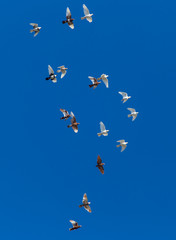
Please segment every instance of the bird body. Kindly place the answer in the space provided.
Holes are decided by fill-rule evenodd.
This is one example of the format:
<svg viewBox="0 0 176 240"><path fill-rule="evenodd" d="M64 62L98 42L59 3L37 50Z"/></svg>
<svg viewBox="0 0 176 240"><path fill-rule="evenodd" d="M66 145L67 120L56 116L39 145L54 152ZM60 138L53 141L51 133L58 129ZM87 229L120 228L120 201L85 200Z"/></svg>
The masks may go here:
<svg viewBox="0 0 176 240"><path fill-rule="evenodd" d="M46 78L46 80L52 79L50 80L54 83L58 82L57 81L56 76L58 75L55 75L53 70L49 64L48 67L49 77Z"/></svg>
<svg viewBox="0 0 176 240"><path fill-rule="evenodd" d="M129 116L127 117L132 117L132 121L134 121L136 118L139 112L136 112L136 110L132 108L126 108L132 113L127 115Z"/></svg>
<svg viewBox="0 0 176 240"><path fill-rule="evenodd" d="M66 12L66 16L67 20L61 22L64 23L62 24L68 23L69 27L72 29L74 29L74 24L73 23L74 19L71 17L71 13L69 8L67 6Z"/></svg>
<svg viewBox="0 0 176 240"><path fill-rule="evenodd" d="M75 133L79 132L78 131L78 125L81 123L77 123L76 120L75 116L74 115L72 111L70 114L72 119L71 120L71 124L66 127L70 128L71 126Z"/></svg>
<svg viewBox="0 0 176 240"><path fill-rule="evenodd" d="M101 132L96 134L99 136L103 135L104 136L108 136L108 134L109 130L106 130L105 126L102 121L101 123L100 121L100 128Z"/></svg>
<svg viewBox="0 0 176 240"><path fill-rule="evenodd" d="M65 71L69 68L65 68L64 64L63 66L57 67L61 69L57 70L58 74L59 73L61 72L62 74L61 75L61 79L66 75L67 71Z"/></svg>
<svg viewBox="0 0 176 240"><path fill-rule="evenodd" d="M30 30L31 34L33 32L35 32L34 37L37 36L40 31L41 27L37 26L39 25L35 23L30 23L31 26L33 26L33 29Z"/></svg>
<svg viewBox="0 0 176 240"><path fill-rule="evenodd" d="M91 213L91 209L89 205L92 203L88 202L87 194L85 193L83 196L82 204L78 206L81 207L79 208L83 207L90 213Z"/></svg>
<svg viewBox="0 0 176 240"><path fill-rule="evenodd" d="M121 152L123 152L127 146L128 142L125 142L125 140L118 140L120 141L116 141L120 143L119 145L116 145L116 147L121 147Z"/></svg>
<svg viewBox="0 0 176 240"><path fill-rule="evenodd" d="M105 165L105 163L102 163L102 160L100 156L98 155L97 159L97 163L96 167L98 167L98 168L103 175L104 173L104 169L103 165Z"/></svg>
<svg viewBox="0 0 176 240"><path fill-rule="evenodd" d="M127 96L129 95L125 92L117 92L123 96L123 97L121 101L123 101L124 104L129 98L130 100L131 96Z"/></svg>
<svg viewBox="0 0 176 240"><path fill-rule="evenodd" d="M83 4L83 8L84 14L86 16L82 17L81 16L81 20L87 19L88 22L92 22L92 18L93 14L90 14L89 9L85 6L87 5Z"/></svg>
<svg viewBox="0 0 176 240"><path fill-rule="evenodd" d="M70 223L74 226L71 228L69 228L70 231L75 230L82 227L83 226L79 225L78 224L76 221L72 220L70 220Z"/></svg>

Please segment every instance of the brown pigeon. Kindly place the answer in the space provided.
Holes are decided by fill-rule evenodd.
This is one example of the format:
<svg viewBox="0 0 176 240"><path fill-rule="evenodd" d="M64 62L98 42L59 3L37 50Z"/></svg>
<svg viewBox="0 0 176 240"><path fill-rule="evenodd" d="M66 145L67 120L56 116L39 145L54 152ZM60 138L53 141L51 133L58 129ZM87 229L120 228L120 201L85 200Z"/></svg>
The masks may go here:
<svg viewBox="0 0 176 240"><path fill-rule="evenodd" d="M90 76L88 77L92 82L92 84L88 86L91 88L92 86L94 90L101 82L98 82L96 78Z"/></svg>
<svg viewBox="0 0 176 240"><path fill-rule="evenodd" d="M74 19L71 17L71 13L69 8L67 6L66 12L66 16L67 20L61 22L64 23L62 24L68 23L69 27L72 29L74 29L74 24L73 23Z"/></svg>
<svg viewBox="0 0 176 240"><path fill-rule="evenodd" d="M75 116L74 115L72 111L70 114L72 119L71 120L71 125L66 126L69 128L70 128L71 126L75 133L79 132L78 131L78 125L81 123L77 123L76 120Z"/></svg>
<svg viewBox="0 0 176 240"><path fill-rule="evenodd" d="M71 116L68 111L67 111L64 109L60 109L60 110L63 114L64 116L60 118L61 120L63 119L67 120L70 116L71 118Z"/></svg>
<svg viewBox="0 0 176 240"><path fill-rule="evenodd" d="M75 230L82 227L83 226L79 225L78 224L76 221L72 220L70 220L70 223L74 226L71 228L69 228L70 231Z"/></svg>
<svg viewBox="0 0 176 240"><path fill-rule="evenodd" d="M105 165L105 163L102 163L102 160L98 154L97 161L97 163L96 167L98 167L98 168L103 175L104 173L104 169L103 165Z"/></svg>

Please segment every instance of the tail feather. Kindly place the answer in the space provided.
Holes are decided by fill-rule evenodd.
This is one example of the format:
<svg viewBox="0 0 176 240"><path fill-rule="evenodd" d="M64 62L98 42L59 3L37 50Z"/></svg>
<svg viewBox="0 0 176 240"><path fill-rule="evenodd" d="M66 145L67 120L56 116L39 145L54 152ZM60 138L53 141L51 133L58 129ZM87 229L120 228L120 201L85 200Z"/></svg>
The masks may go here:
<svg viewBox="0 0 176 240"><path fill-rule="evenodd" d="M79 205L80 208L84 206L83 205Z"/></svg>
<svg viewBox="0 0 176 240"><path fill-rule="evenodd" d="M122 145L116 145L116 147L120 147Z"/></svg>
<svg viewBox="0 0 176 240"><path fill-rule="evenodd" d="M98 136L101 136L103 134L101 133L97 133Z"/></svg>
<svg viewBox="0 0 176 240"><path fill-rule="evenodd" d="M131 117L133 115L129 114L128 113L128 117Z"/></svg>
<svg viewBox="0 0 176 240"><path fill-rule="evenodd" d="M34 32L33 28L32 30L31 28L30 33Z"/></svg>
<svg viewBox="0 0 176 240"><path fill-rule="evenodd" d="M69 128L73 126L71 125L66 126Z"/></svg>
<svg viewBox="0 0 176 240"><path fill-rule="evenodd" d="M94 86L92 83L91 85L89 85L90 88Z"/></svg>
<svg viewBox="0 0 176 240"><path fill-rule="evenodd" d="M74 228L69 228L69 231L72 231L73 229Z"/></svg>
<svg viewBox="0 0 176 240"><path fill-rule="evenodd" d="M67 21L62 21L63 24L67 23Z"/></svg>
<svg viewBox="0 0 176 240"><path fill-rule="evenodd" d="M46 80L49 80L50 78L51 77L47 77Z"/></svg>
<svg viewBox="0 0 176 240"><path fill-rule="evenodd" d="M87 17L81 17L81 20L83 20Z"/></svg>

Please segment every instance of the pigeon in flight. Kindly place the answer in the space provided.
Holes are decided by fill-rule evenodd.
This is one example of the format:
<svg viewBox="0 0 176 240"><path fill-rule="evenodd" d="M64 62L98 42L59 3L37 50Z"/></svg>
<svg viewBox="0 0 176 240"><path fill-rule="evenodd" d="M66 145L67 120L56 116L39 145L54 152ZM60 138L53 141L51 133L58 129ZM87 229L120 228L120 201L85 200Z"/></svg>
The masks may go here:
<svg viewBox="0 0 176 240"><path fill-rule="evenodd" d="M80 208L83 207L90 213L91 213L91 209L89 205L92 203L88 202L87 194L85 193L83 196L82 205L79 205Z"/></svg>
<svg viewBox="0 0 176 240"><path fill-rule="evenodd" d="M121 101L123 101L124 104L129 98L130 100L131 96L127 96L129 95L125 92L117 92L123 96L123 97Z"/></svg>
<svg viewBox="0 0 176 240"><path fill-rule="evenodd" d="M68 111L67 111L64 109L60 109L60 110L63 114L64 116L60 118L61 120L63 119L67 120L70 116L71 118L71 116Z"/></svg>
<svg viewBox="0 0 176 240"><path fill-rule="evenodd" d="M104 136L108 136L108 134L109 130L106 130L105 126L102 121L101 123L100 121L100 128L101 132L96 134L99 136L103 135Z"/></svg>
<svg viewBox="0 0 176 240"><path fill-rule="evenodd" d="M69 128L70 128L71 126L75 133L79 132L78 131L78 125L81 123L77 123L76 120L75 116L74 116L73 112L70 113L71 117L71 125L66 126Z"/></svg>
<svg viewBox="0 0 176 240"><path fill-rule="evenodd" d="M139 112L136 112L136 110L132 108L126 108L132 113L127 115L129 116L127 117L131 117L132 115L132 120L133 122L136 118Z"/></svg>
<svg viewBox="0 0 176 240"><path fill-rule="evenodd" d="M54 83L58 82L57 81L56 76L58 75L55 75L53 70L51 66L49 64L48 67L49 77L46 78L46 80L52 79L50 80Z"/></svg>
<svg viewBox="0 0 176 240"><path fill-rule="evenodd" d="M31 26L33 26L33 29L30 30L31 34L33 32L35 32L34 37L37 36L37 35L40 31L41 27L37 26L39 25L35 23L30 23Z"/></svg>
<svg viewBox="0 0 176 240"><path fill-rule="evenodd" d="M69 68L65 68L64 64L63 66L57 67L61 69L57 70L58 73L62 72L61 73L61 79L66 75L67 71L65 71Z"/></svg>
<svg viewBox="0 0 176 240"><path fill-rule="evenodd" d="M104 83L107 89L108 87L109 89L108 78L109 76L105 74L103 74L100 76L101 77L96 80L102 80Z"/></svg>
<svg viewBox="0 0 176 240"><path fill-rule="evenodd" d="M69 228L70 231L75 230L82 227L83 226L79 225L78 224L76 221L72 220L70 220L70 223L74 226L71 228Z"/></svg>
<svg viewBox="0 0 176 240"><path fill-rule="evenodd" d="M98 167L98 168L103 175L104 173L104 169L103 165L105 165L105 163L102 163L102 160L100 156L98 155L97 159L97 163L96 167Z"/></svg>
<svg viewBox="0 0 176 240"><path fill-rule="evenodd" d="M94 90L101 82L98 82L96 78L90 76L88 77L92 82L92 84L88 86L91 88L92 86Z"/></svg>
<svg viewBox="0 0 176 240"><path fill-rule="evenodd" d="M92 18L93 14L90 14L89 9L85 6L87 5L83 4L83 8L84 14L85 16L80 18L82 19L80 20L87 19L88 22L92 22Z"/></svg>
<svg viewBox="0 0 176 240"><path fill-rule="evenodd" d="M120 147L121 145L121 152L123 152L127 146L128 142L125 142L125 140L118 140L120 141L116 141L120 143L119 145L116 145L116 147Z"/></svg>
<svg viewBox="0 0 176 240"><path fill-rule="evenodd" d="M67 20L61 22L64 23L62 24L68 23L69 27L72 29L74 29L74 24L73 23L74 19L71 17L71 13L69 8L67 6L66 12L66 16Z"/></svg>

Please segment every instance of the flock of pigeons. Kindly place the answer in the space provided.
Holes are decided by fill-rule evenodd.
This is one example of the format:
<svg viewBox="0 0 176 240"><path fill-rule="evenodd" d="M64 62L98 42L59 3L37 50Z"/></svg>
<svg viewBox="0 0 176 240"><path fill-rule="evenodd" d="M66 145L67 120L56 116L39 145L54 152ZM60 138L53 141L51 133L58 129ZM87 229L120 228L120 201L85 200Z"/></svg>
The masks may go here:
<svg viewBox="0 0 176 240"><path fill-rule="evenodd" d="M59 119L64 120L66 120L70 118L71 118L71 124L67 126L68 128L72 127L73 130L76 134L78 131L78 125L81 124L77 122L73 112L68 113L68 111L64 109L60 109L63 115L64 116ZM89 87L94 89L102 82L99 80L102 80L107 88L109 88L108 77L108 75L104 74L103 74L98 78L97 78L89 76L88 78L91 80L92 84L89 85ZM67 6L66 13L66 20L62 21L63 24L67 23L70 28L74 30L74 24L73 22L74 20L71 15L70 9ZM80 207L84 207L89 213L91 213L90 202L89 203L86 192L83 196L82 204L78 206ZM57 76L54 72L54 71L50 65L48 65L48 69L49 75L46 79L46 80L50 80L54 83L58 82L57 81ZM87 19L88 22L92 22L92 18L93 14L90 14L89 9L85 6L87 5L83 4L84 17L81 17L81 20L86 19ZM107 131L103 122L100 122L100 133L97 133L98 136L108 136L109 129ZM97 161L97 165L95 166L99 169L102 174L104 174L104 167L105 163L103 163L101 158L98 154ZM39 25L35 23L31 23L29 24L34 27L30 31L32 34L34 31L34 37L37 36L40 31L41 27L37 26ZM66 75L68 68L67 69L64 65L59 67L57 68L60 68L56 71L61 74L61 79ZM126 108L132 113L128 114L128 117L132 117L133 122L136 118L138 114L134 108ZM123 152L126 148L128 143L124 140L118 140L120 141L116 141L120 144L115 147L121 147L121 152ZM132 97L125 92L117 92L123 97L121 101L124 103L129 99ZM72 228L69 228L70 231L73 230L83 227L76 222L77 221L70 220L71 225L72 223Z"/></svg>

